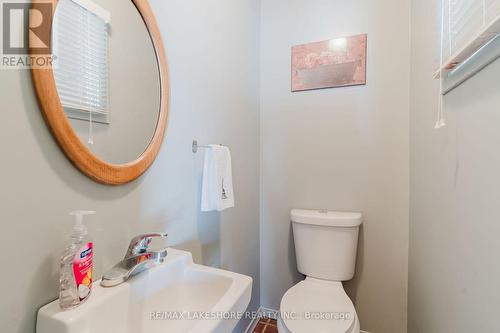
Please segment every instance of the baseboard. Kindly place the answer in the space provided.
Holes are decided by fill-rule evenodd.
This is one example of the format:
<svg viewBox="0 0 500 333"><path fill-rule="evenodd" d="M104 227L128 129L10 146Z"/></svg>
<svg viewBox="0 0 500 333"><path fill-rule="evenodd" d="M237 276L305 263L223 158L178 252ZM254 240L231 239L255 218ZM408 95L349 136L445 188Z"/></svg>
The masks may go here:
<svg viewBox="0 0 500 333"><path fill-rule="evenodd" d="M260 313L261 309L261 307L259 307L256 313L257 313L257 316L253 317L248 326L244 332L245 333L252 333L254 330L258 322L258 318L259 318L258 314Z"/></svg>
<svg viewBox="0 0 500 333"><path fill-rule="evenodd" d="M245 333L252 333L256 326L258 322L259 318L265 317L268 318L272 318L277 319L279 312L276 310L271 309L263 307L259 307L256 313L256 316L254 317L245 331ZM362 330L360 330L360 333L370 333L370 332Z"/></svg>
<svg viewBox="0 0 500 333"><path fill-rule="evenodd" d="M260 307L259 310L259 314L263 314L261 315L267 318L270 318L277 319L278 317L279 312L276 310L268 308L262 307Z"/></svg>

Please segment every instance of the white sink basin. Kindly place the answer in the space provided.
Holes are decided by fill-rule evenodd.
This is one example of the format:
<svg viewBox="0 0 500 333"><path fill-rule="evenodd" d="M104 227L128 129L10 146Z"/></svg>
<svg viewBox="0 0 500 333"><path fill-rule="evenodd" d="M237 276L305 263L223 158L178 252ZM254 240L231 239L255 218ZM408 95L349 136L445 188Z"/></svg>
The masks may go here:
<svg viewBox="0 0 500 333"><path fill-rule="evenodd" d="M210 267L194 264L190 252L169 249L165 262L138 275L121 285L110 288L101 287L98 281L94 283L92 294L88 301L76 309L65 311L60 310L58 300L44 306L38 312L37 333L102 333L106 332L119 333L185 333L189 332L200 333L207 332L228 333L232 331L249 304L251 295L252 281L250 277Z"/></svg>

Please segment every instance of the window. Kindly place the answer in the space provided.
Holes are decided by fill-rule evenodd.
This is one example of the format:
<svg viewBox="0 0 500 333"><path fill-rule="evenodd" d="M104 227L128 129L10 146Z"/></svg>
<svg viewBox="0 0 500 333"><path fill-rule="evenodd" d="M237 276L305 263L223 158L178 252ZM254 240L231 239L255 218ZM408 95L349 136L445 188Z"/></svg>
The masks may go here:
<svg viewBox="0 0 500 333"><path fill-rule="evenodd" d="M109 13L89 0L60 0L55 13L53 31L53 53L56 58L54 64L54 74L57 88L61 102L68 116L72 118L91 120L106 122L109 109L108 62L108 33Z"/></svg>

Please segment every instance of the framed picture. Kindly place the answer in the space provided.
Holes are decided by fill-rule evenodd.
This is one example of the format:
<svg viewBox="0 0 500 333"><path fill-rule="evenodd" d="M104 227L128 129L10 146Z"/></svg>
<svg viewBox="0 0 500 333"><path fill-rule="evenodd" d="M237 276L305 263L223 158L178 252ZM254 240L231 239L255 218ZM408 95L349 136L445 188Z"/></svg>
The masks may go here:
<svg viewBox="0 0 500 333"><path fill-rule="evenodd" d="M292 91L294 92L307 90L362 85L366 84L366 66L367 34L337 38L329 40L294 46L292 48Z"/></svg>

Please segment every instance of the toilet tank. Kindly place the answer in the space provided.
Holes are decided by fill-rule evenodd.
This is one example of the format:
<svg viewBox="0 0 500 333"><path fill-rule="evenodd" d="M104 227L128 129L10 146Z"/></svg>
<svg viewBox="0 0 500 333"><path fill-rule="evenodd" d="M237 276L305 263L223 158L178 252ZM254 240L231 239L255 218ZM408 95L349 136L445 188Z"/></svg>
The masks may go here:
<svg viewBox="0 0 500 333"><path fill-rule="evenodd" d="M332 281L344 281L352 279L354 275L358 241L359 227L362 222L362 213L341 212L295 209L291 211L291 216L298 270L303 274L310 277Z"/></svg>

